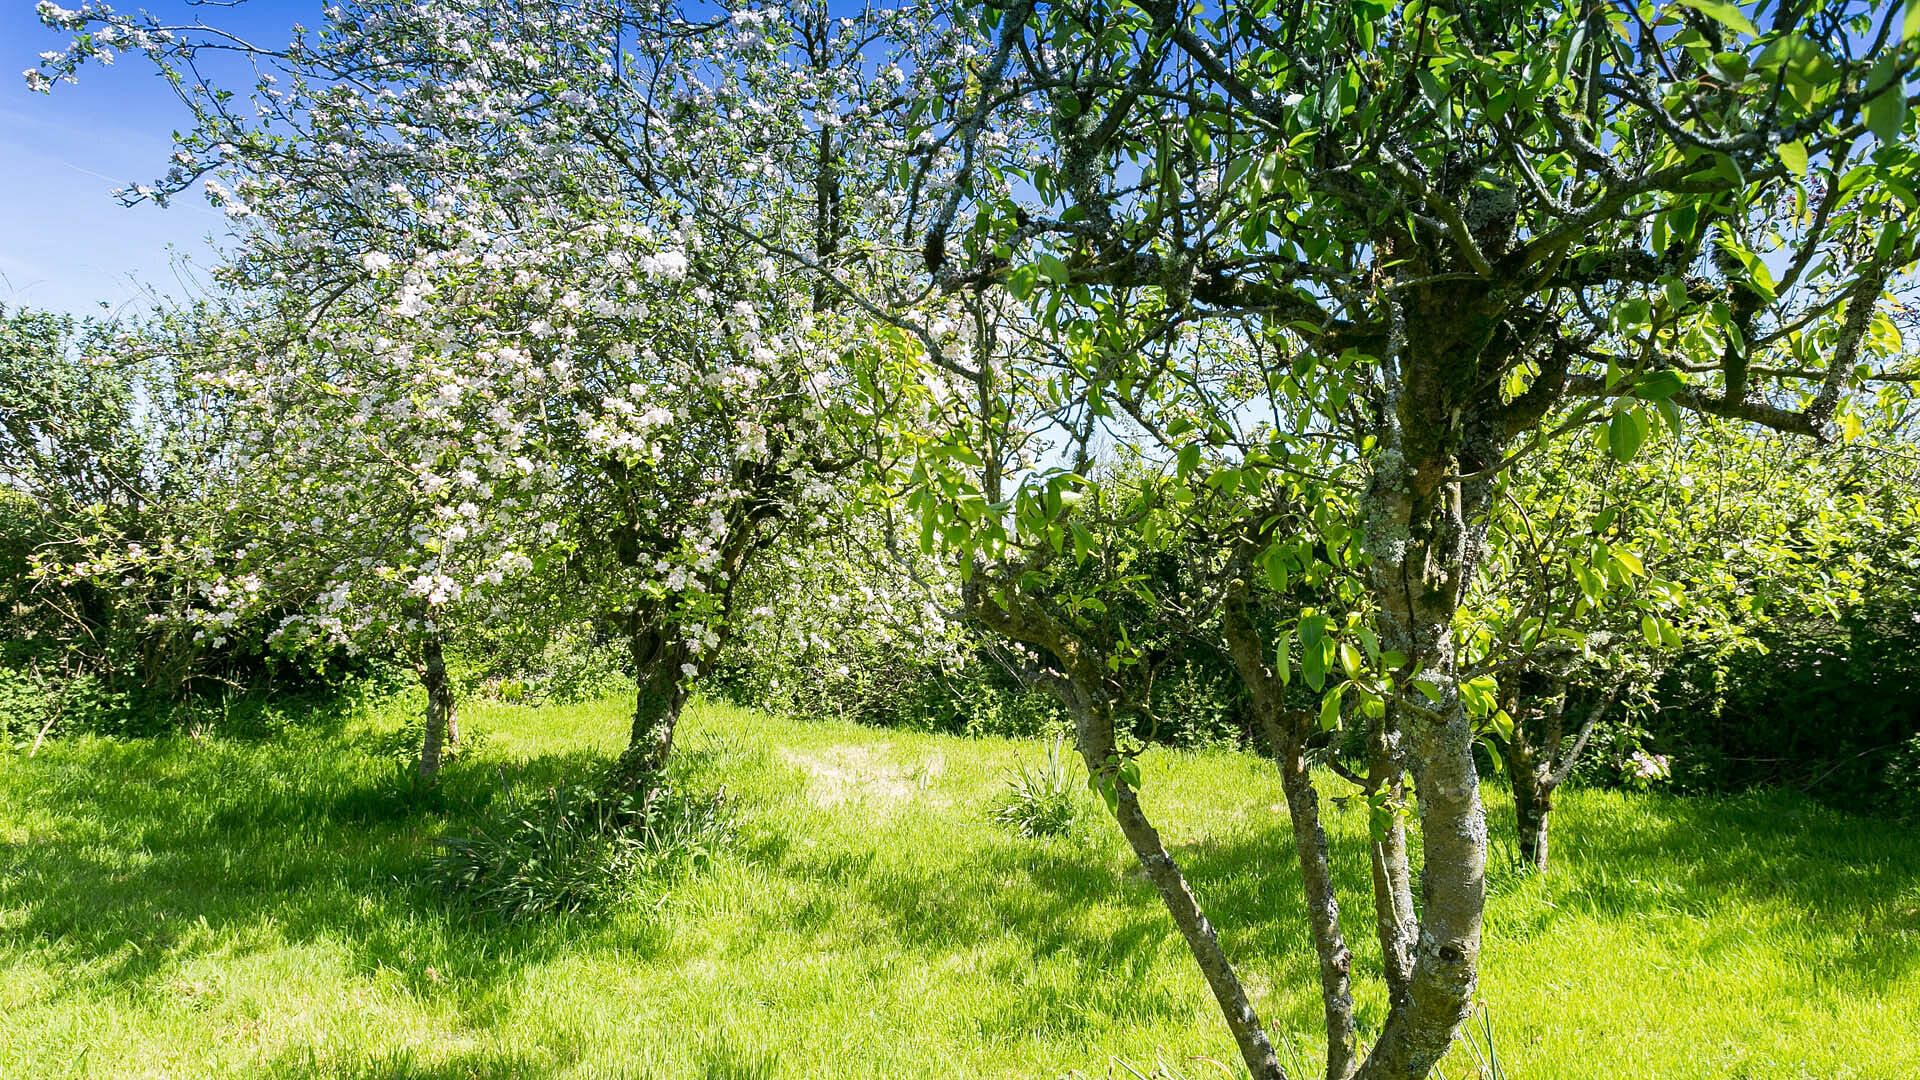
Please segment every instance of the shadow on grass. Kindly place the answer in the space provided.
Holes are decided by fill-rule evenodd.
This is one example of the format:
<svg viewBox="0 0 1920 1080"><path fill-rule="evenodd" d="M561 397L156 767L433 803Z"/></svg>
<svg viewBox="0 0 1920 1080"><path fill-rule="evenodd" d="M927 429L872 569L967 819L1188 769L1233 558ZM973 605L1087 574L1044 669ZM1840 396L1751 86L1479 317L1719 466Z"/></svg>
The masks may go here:
<svg viewBox="0 0 1920 1080"><path fill-rule="evenodd" d="M359 972L390 971L421 995L433 995L438 980L496 981L549 956L585 931L579 919L510 925L476 918L423 881L422 870L437 838L496 799L590 778L605 766L603 758L585 753L550 755L516 763L477 757L449 764L439 789L425 795L410 790L395 764L343 740L315 736L268 746L173 738L145 741L86 740L58 747L32 762L15 762L4 795L18 830L0 844L0 909L12 910L5 935L110 981L137 983L206 950L243 953L290 942L343 942Z"/></svg>
<svg viewBox="0 0 1920 1080"><path fill-rule="evenodd" d="M227 955L309 940L342 944L361 973L390 972L423 998L457 984L478 995L602 932L593 918L512 924L479 921L449 905L418 876L434 840L501 797L586 779L606 761L585 751L507 762L480 755L452 763L435 798L423 803L399 783L392 759L341 737L297 735L275 743L78 740L0 769L0 798L11 830L0 834L0 908L11 912L4 937L86 968L91 978L146 983L172 964L216 949ZM1016 943L982 970L983 977L1021 986L1039 959L1072 983L999 999L982 1030L1076 1029L1091 1015L1149 1024L1191 1012L1176 983L1146 975L1160 961L1186 967L1185 950L1153 891L1115 844L1110 821L1096 817L1097 840L1022 841L979 822L930 837L914 833L925 821L873 827L843 844L804 849L793 841L811 823L798 816L761 831L742 856L814 886L784 918L798 933L832 929L846 904L880 912L890 951L928 961ZM1787 793L1702 800L1568 791L1555 821L1555 868L1536 881L1494 866L1493 933L1511 943L1553 933L1580 912L1615 920L1657 911L1705 919L1736 906L1795 931L1774 941L1809 962L1842 966L1860 980L1884 979L1920 964L1920 837L1886 824L1839 814ZM1268 1020L1281 1030L1310 1031L1319 1022L1315 968L1287 823L1277 815L1176 847L1175 853L1244 973L1276 989ZM1330 812L1343 920L1358 972L1377 972L1362 819L1357 812ZM360 1065L356 1076L519 1076L544 1067L504 1051L423 1062L402 1054ZM629 925L614 943L641 962L671 945ZM711 1077L768 1075L771 1063L717 1054ZM340 1064L292 1057L274 1064L276 1075L339 1075ZM714 764L723 770L770 772L764 749ZM1511 810L1496 794L1488 812L1495 837L1511 842ZM1383 1017L1363 998L1362 1029L1375 1030ZM898 842L922 846L911 858L881 854Z"/></svg>
<svg viewBox="0 0 1920 1080"><path fill-rule="evenodd" d="M1710 798L1581 791L1568 793L1554 823L1554 863L1542 880L1515 888L1503 930L1512 937L1553 932L1556 923L1574 911L1609 920L1658 913L1714 923L1718 917L1738 912L1742 918L1724 920L1729 935L1748 935L1758 923L1785 931L1775 940L1792 945L1805 960L1840 967L1873 984L1920 968L1920 833L1897 824L1829 809L1794 791L1769 791ZM1512 831L1510 810L1505 804L1490 808L1495 832Z"/></svg>
<svg viewBox="0 0 1920 1080"><path fill-rule="evenodd" d="M1716 799L1570 791L1556 822L1554 867L1538 879L1490 859L1490 921L1506 945L1557 932L1583 911L1657 939L1656 913L1703 920L1726 941L1707 940L1706 951L1746 941L1761 928L1789 963L1850 973L1856 986L1881 985L1920 966L1920 837L1899 827L1830 810L1789 791ZM1014 937L1026 959L1068 958L1087 980L1074 1001L1020 1003L1046 1012L1115 1007L1145 1018L1174 1016L1189 1007L1143 976L1145 968L1170 953L1185 964L1186 950L1151 885L1109 841L1029 841L994 832L974 851L976 895L956 895L951 865L935 860L880 860L871 852L838 851L803 857L788 848L786 870L820 885L797 918L824 925L837 906L855 899L884 914L896 949L930 962ZM1267 1020L1282 1031L1313 1032L1320 1022L1316 958L1307 935L1305 907L1288 824L1277 814L1271 821L1174 847L1173 852L1245 979L1274 987ZM1363 817L1329 810L1343 930L1355 956L1355 980L1378 980L1378 963ZM1371 1038L1385 1021L1384 1003L1377 994L1360 996L1358 1018L1363 1038ZM1511 844L1511 808L1496 797L1489 809L1491 831ZM1008 1031L1032 1027L1033 1015L1005 1017ZM1023 964L1008 961L994 975L1017 981ZM1130 988L1131 997L1105 994L1100 986ZM1093 828L1112 832L1112 823L1098 816Z"/></svg>
<svg viewBox="0 0 1920 1080"><path fill-rule="evenodd" d="M266 1068L267 1075L304 1080L522 1080L552 1072L552 1063L498 1051L474 1052L426 1059L410 1051L402 1050L383 1055L371 1061L345 1062L319 1057L306 1052L282 1055Z"/></svg>

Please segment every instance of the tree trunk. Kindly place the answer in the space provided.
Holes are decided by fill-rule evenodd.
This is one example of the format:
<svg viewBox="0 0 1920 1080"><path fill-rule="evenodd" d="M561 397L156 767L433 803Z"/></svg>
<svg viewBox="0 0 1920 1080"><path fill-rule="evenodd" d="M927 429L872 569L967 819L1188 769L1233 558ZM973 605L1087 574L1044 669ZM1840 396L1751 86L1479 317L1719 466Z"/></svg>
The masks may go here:
<svg viewBox="0 0 1920 1080"><path fill-rule="evenodd" d="M1141 807L1137 794L1125 781L1115 777L1114 818L1142 868L1154 886L1202 972L1232 1034L1253 1080L1287 1080L1267 1035L1230 960L1226 956L1217 935L1183 873ZM1078 701L1072 709L1075 715L1079 749L1091 776L1107 768L1114 749L1110 715L1097 706Z"/></svg>
<svg viewBox="0 0 1920 1080"><path fill-rule="evenodd" d="M1383 835L1370 838L1369 851L1377 938L1381 947L1390 1006L1405 1006L1412 980L1412 951L1417 932L1417 921L1412 901L1410 864L1404 814L1405 788L1397 721L1398 711L1390 706L1385 715L1371 724L1369 738L1369 795L1384 793L1391 815Z"/></svg>
<svg viewBox="0 0 1920 1080"><path fill-rule="evenodd" d="M1423 902L1404 1004L1391 1008L1378 1041L1357 1075L1364 1080L1425 1077L1446 1052L1469 1012L1476 983L1485 890L1486 824L1473 755L1474 731L1456 688L1452 622L1474 569L1489 490L1485 484L1446 480L1458 462L1444 435L1453 418L1425 416L1438 391L1410 386L1396 404L1416 426L1420 441L1408 447L1403 428L1386 440L1363 500L1362 518L1371 562L1369 576L1386 649L1399 652L1442 688L1441 700L1419 709L1406 709L1402 726L1407 770L1415 786L1424 851L1420 883Z"/></svg>
<svg viewBox="0 0 1920 1080"><path fill-rule="evenodd" d="M1513 790L1520 857L1523 866L1536 871L1545 871L1548 865L1548 824L1552 803L1552 787L1550 780L1536 775L1530 770L1525 773L1515 770Z"/></svg>
<svg viewBox="0 0 1920 1080"><path fill-rule="evenodd" d="M1537 719L1544 730L1534 731L1535 715L1515 692L1510 698L1509 711L1512 721L1512 734L1509 742L1508 763L1514 801L1517 838L1521 864L1526 870L1545 871L1548 857L1547 827L1552 801L1554 756L1562 740L1561 717L1565 702L1563 689L1547 705Z"/></svg>
<svg viewBox="0 0 1920 1080"><path fill-rule="evenodd" d="M1310 927L1319 959L1327 1043L1326 1077L1330 1080L1348 1080L1357 1065L1351 982L1351 956L1339 924L1339 905L1332 881L1327 840L1320 817L1318 796L1306 763L1297 750L1297 743L1282 756L1280 768L1305 895Z"/></svg>
<svg viewBox="0 0 1920 1080"><path fill-rule="evenodd" d="M1413 904L1407 832L1403 815L1404 797L1398 779L1389 788L1390 809L1393 816L1382 838L1370 840L1369 849L1376 932L1382 951L1384 980L1387 985L1389 1005L1404 1005L1410 991L1413 966L1413 946L1417 936L1417 919Z"/></svg>
<svg viewBox="0 0 1920 1080"><path fill-rule="evenodd" d="M678 721L689 692L690 678L682 666L690 662L675 627L639 627L632 632L631 645L636 683L636 697L628 744L615 764L612 777L615 794L637 794L642 798L637 810L642 817L651 812L671 756Z"/></svg>
<svg viewBox="0 0 1920 1080"><path fill-rule="evenodd" d="M442 765L448 735L454 724L455 706L453 690L446 669L441 640L438 634L428 634L422 642L420 676L428 698L423 736L418 763L418 777L425 785L435 782Z"/></svg>
<svg viewBox="0 0 1920 1080"><path fill-rule="evenodd" d="M1025 682L1050 694L1069 712L1075 726L1075 743L1090 776L1110 775L1114 786L1113 817L1197 962L1253 1080L1287 1080L1244 987L1182 871L1145 814L1134 788L1112 772L1117 748L1103 657L1035 606L1024 604L1017 585L1005 589L999 600L989 599L977 576L963 586L963 604L988 629L1046 651L1056 661L1059 672L1024 664L1016 672Z"/></svg>

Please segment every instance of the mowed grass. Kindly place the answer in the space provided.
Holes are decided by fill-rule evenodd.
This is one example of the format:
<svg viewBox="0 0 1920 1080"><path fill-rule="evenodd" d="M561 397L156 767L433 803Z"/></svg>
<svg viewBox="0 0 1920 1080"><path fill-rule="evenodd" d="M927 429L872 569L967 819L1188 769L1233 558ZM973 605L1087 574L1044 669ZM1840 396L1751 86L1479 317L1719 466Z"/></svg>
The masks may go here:
<svg viewBox="0 0 1920 1080"><path fill-rule="evenodd" d="M691 784L727 787L739 839L716 860L671 882L640 882L622 905L599 915L512 926L472 918L420 881L435 838L486 812L489 797L587 775L619 746L625 706L610 702L570 709L469 705L463 719L483 745L451 766L442 802L427 808L405 798L380 744L392 712L261 740L57 741L35 758L0 756L0 1077L986 1077L1135 1076L1163 1062L1185 1077L1220 1076L1233 1048L1177 935L1109 823L1096 813L1075 834L1042 842L1015 837L986 820L1008 767L1043 756L1040 743L914 735L698 704L683 726ZM1556 868L1543 879L1511 874L1505 801L1490 789L1496 845L1482 994L1504 1076L1523 1077L1920 1077L1920 837L1889 824L1837 815L1786 794L1705 801L1588 791L1565 793L1556 823ZM1248 754L1152 752L1145 759L1145 795L1273 1026L1306 1061L1318 1046L1318 993L1273 770ZM1357 970L1374 970L1360 808L1331 814ZM1476 1076L1476 1052L1462 1044L1444 1065L1447 1077ZM1377 1031L1383 996L1371 982L1362 991L1361 1021Z"/></svg>

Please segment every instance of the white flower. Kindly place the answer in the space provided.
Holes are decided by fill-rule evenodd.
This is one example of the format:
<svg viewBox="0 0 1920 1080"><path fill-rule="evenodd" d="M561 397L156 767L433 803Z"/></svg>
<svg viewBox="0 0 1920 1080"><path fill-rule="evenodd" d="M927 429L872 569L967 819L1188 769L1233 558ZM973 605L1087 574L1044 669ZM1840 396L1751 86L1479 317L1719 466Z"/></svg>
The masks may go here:
<svg viewBox="0 0 1920 1080"><path fill-rule="evenodd" d="M394 259L388 254L381 252L367 252L362 255L360 261L363 269L371 273L376 273L391 268L394 264Z"/></svg>
<svg viewBox="0 0 1920 1080"><path fill-rule="evenodd" d="M675 281L683 279L690 264L685 251L669 250L643 256L639 262L640 268L647 274Z"/></svg>
<svg viewBox="0 0 1920 1080"><path fill-rule="evenodd" d="M685 677L692 678L697 676L698 670L695 664L689 662L681 664L681 672Z"/></svg>

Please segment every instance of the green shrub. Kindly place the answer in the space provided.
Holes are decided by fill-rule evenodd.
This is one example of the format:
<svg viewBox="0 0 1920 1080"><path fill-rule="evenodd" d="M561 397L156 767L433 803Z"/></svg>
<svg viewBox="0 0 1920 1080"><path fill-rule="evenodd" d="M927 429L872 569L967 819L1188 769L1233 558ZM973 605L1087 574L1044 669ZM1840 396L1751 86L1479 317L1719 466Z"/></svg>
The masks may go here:
<svg viewBox="0 0 1920 1080"><path fill-rule="evenodd" d="M1920 734L1916 734L1891 755L1886 772L1887 807L1897 818L1920 825Z"/></svg>
<svg viewBox="0 0 1920 1080"><path fill-rule="evenodd" d="M1902 797L1896 769L1896 754L1920 735L1920 593L1912 592L1914 578L1889 577L1903 588L1830 620L1781 621L1758 636L1762 647L1724 658L1694 657L1672 668L1659 690L1660 708L1645 721L1652 747L1672 758L1672 787L1688 794L1780 786L1796 787L1831 805L1855 811L1882 812L1896 809Z"/></svg>
<svg viewBox="0 0 1920 1080"><path fill-rule="evenodd" d="M595 634L589 627L575 627L547 636L530 655L526 640L513 640L510 635L477 633L473 641L464 643L454 665L466 684L514 704L574 704L633 691L627 643L615 637Z"/></svg>
<svg viewBox="0 0 1920 1080"><path fill-rule="evenodd" d="M1022 763L1010 774L997 802L989 810L990 820L1031 839L1062 835L1070 831L1079 819L1083 804L1079 786L1073 781L1071 765L1063 753L1063 739L1057 737L1049 746L1045 760L1037 766Z"/></svg>

